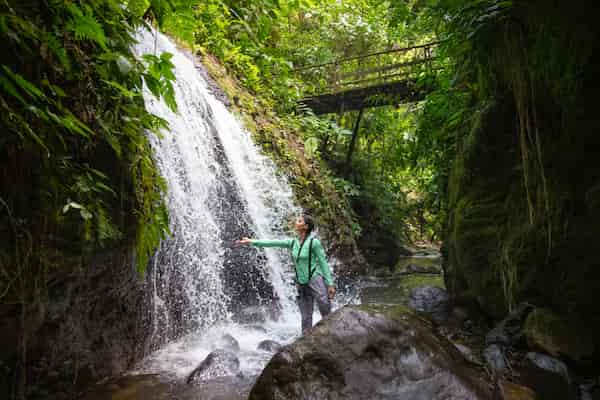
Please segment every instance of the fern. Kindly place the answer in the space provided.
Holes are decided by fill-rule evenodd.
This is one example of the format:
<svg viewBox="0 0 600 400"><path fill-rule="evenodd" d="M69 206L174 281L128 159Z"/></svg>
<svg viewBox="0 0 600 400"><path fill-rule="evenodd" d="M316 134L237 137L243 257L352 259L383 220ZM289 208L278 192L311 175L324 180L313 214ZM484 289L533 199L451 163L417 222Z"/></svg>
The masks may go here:
<svg viewBox="0 0 600 400"><path fill-rule="evenodd" d="M66 25L67 30L73 32L76 39L79 40L90 40L96 43L106 50L107 49L106 42L106 37L102 26L92 14L90 7L84 7L85 13L76 4L70 4L66 7L71 14L72 18Z"/></svg>

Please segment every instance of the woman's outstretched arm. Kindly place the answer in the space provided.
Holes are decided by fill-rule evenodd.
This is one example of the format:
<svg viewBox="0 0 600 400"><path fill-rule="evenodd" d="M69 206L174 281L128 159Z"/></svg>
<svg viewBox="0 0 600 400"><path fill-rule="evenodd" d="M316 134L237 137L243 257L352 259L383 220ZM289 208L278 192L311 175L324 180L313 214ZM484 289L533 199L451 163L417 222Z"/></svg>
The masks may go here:
<svg viewBox="0 0 600 400"><path fill-rule="evenodd" d="M246 245L252 245L256 247L275 247L288 248L292 248L293 243L293 239L273 240L244 238L236 242L239 244Z"/></svg>

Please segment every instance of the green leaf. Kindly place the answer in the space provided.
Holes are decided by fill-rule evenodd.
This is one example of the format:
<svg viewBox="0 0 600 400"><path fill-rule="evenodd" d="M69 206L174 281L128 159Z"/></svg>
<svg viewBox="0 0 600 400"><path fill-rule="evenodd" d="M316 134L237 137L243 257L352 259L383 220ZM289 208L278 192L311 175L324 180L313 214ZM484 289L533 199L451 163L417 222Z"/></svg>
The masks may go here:
<svg viewBox="0 0 600 400"><path fill-rule="evenodd" d="M310 137L305 140L304 145L304 146L305 153L308 159L313 158L319 145L319 139L315 137Z"/></svg>
<svg viewBox="0 0 600 400"><path fill-rule="evenodd" d="M76 40L89 40L96 43L106 50L107 49L106 42L106 37L102 26L92 14L92 9L89 7L85 7L85 13L75 4L71 3L67 7L73 18L66 24L66 29L74 33Z"/></svg>
<svg viewBox="0 0 600 400"><path fill-rule="evenodd" d="M36 86L17 73L12 71L8 66L2 65L2 68L10 77L22 90L28 94L33 97L41 100L45 99L45 96L42 90L41 90Z"/></svg>

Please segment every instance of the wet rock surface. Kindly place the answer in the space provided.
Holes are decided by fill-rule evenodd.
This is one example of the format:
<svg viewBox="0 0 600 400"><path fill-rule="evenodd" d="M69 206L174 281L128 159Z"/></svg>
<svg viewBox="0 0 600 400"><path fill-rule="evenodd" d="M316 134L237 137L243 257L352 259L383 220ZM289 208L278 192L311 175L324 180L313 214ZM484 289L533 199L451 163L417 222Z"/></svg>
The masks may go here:
<svg viewBox="0 0 600 400"><path fill-rule="evenodd" d="M463 358L449 342L434 334L430 323L402 306L347 306L337 311L318 324L304 336L275 355L268 364L252 389L249 399L255 400L264 399L393 399L404 398L416 400L491 399L491 394L483 385L478 372L467 365Z"/></svg>
<svg viewBox="0 0 600 400"><path fill-rule="evenodd" d="M282 346L279 342L272 340L262 340L258 345L258 350L261 350L274 353L278 351L282 348Z"/></svg>
<svg viewBox="0 0 600 400"><path fill-rule="evenodd" d="M567 366L561 361L557 359L544 354L539 353L529 352L526 356L527 360L537 367L546 371L556 374L564 379L569 385L571 380L570 378Z"/></svg>
<svg viewBox="0 0 600 400"><path fill-rule="evenodd" d="M236 353L240 351L240 346L238 340L233 337L233 336L229 334L224 334L217 343L217 347L230 352Z"/></svg>
<svg viewBox="0 0 600 400"><path fill-rule="evenodd" d="M483 352L483 356L486 363L489 368L496 373L505 371L507 368L507 363L502 349L498 344L493 344L485 348Z"/></svg>
<svg viewBox="0 0 600 400"><path fill-rule="evenodd" d="M427 266L416 264L408 264L403 270L399 271L399 273L404 274L440 274L442 269L434 266Z"/></svg>
<svg viewBox="0 0 600 400"><path fill-rule="evenodd" d="M219 377L207 380L200 385L187 385L167 380L157 375L149 374L145 375L124 376L111 381L96 385L86 392L79 400L245 400L256 377Z"/></svg>
<svg viewBox="0 0 600 400"><path fill-rule="evenodd" d="M28 308L25 321L29 329L27 346L28 399L70 399L80 390L104 377L122 373L142 356L147 344L149 316L143 311L148 298L143 281L136 270L132 250L124 246L116 246L110 249L76 262L85 262L85 268L75 268L71 271L55 270L49 271L47 293L43 299ZM2 387L4 376L8 376L6 385L11 385L18 350L19 308L15 306L1 306L0 312L0 393L4 394L10 392L9 386Z"/></svg>
<svg viewBox="0 0 600 400"><path fill-rule="evenodd" d="M424 286L412 289L410 293L410 298L409 305L416 310L429 314L434 322L441 323L447 320L448 316L448 294L444 289L433 286Z"/></svg>
<svg viewBox="0 0 600 400"><path fill-rule="evenodd" d="M535 393L531 388L511 382L505 381L501 381L499 384L499 392L501 400L537 400L538 398Z"/></svg>
<svg viewBox="0 0 600 400"><path fill-rule="evenodd" d="M95 385L88 390L80 400L107 400L111 399L128 400L148 399L157 400L171 400L172 385L168 382L161 379L158 375L150 374L146 375L125 376L102 384Z"/></svg>
<svg viewBox="0 0 600 400"><path fill-rule="evenodd" d="M238 374L240 370L240 363L238 357L230 351L219 349L210 353L202 363L195 369L191 372L186 381L189 384L203 383L214 378L226 376L234 376Z"/></svg>

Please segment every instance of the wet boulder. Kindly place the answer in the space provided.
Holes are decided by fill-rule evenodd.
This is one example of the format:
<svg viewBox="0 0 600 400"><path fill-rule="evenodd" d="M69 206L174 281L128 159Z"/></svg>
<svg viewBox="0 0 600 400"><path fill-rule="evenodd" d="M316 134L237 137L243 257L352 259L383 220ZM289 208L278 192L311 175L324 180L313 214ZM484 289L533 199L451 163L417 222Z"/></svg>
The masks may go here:
<svg viewBox="0 0 600 400"><path fill-rule="evenodd" d="M236 376L240 371L240 362L236 355L232 352L221 349L217 349L209 354L196 369L195 368L188 377L186 381L188 384L201 383L217 377L228 376Z"/></svg>
<svg viewBox="0 0 600 400"><path fill-rule="evenodd" d="M435 334L431 323L404 306L364 305L343 307L323 320L295 342L286 346L269 361L250 393L249 400L318 399L362 399L383 400L404 398L414 400L459 400L491 399L491 394L482 382L480 374L467 363L459 352L444 338Z"/></svg>
<svg viewBox="0 0 600 400"><path fill-rule="evenodd" d="M434 286L423 286L412 289L410 293L410 298L409 302L410 306L416 310L429 314L433 321L438 324L442 323L448 319L449 312L448 305L448 294L444 289Z"/></svg>
<svg viewBox="0 0 600 400"><path fill-rule="evenodd" d="M258 345L258 350L261 350L269 352L274 353L278 351L282 348L281 344L275 341L271 340L262 340Z"/></svg>

